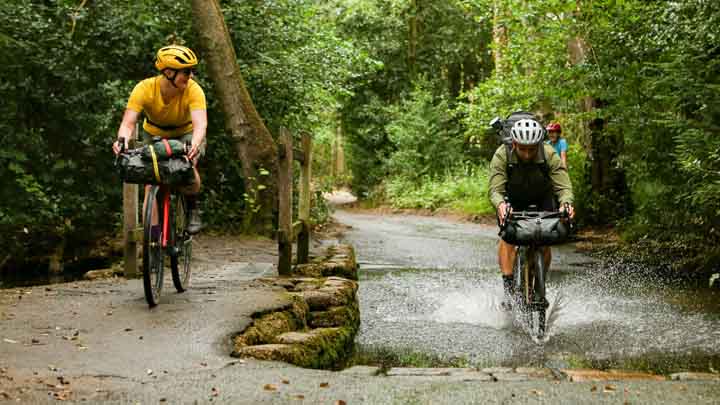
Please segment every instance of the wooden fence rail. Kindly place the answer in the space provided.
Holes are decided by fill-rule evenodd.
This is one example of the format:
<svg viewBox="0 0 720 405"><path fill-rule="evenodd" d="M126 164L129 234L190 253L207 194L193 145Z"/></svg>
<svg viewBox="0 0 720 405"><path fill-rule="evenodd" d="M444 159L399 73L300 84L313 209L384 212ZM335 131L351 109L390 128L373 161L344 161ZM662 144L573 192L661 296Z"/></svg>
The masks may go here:
<svg viewBox="0 0 720 405"><path fill-rule="evenodd" d="M301 143L302 149L298 151L294 150L292 144L292 136L287 129L281 128L278 139L279 149L278 193L279 201L278 241L279 254L278 269L279 275L290 275L292 271L292 243L297 241L297 264L307 263L309 252L311 190L310 189L312 145L310 133L301 133ZM299 184L298 221L292 223L293 211L292 197L293 193L293 164L295 160L299 161L301 170Z"/></svg>
<svg viewBox="0 0 720 405"><path fill-rule="evenodd" d="M143 207L139 203L139 186L136 184L131 184L123 183L123 220L124 256L124 275L128 278L135 278L138 274L138 244L142 245L143 240L142 227L139 222L139 208ZM129 141L129 148L133 148L139 132L139 124L137 124L132 137Z"/></svg>

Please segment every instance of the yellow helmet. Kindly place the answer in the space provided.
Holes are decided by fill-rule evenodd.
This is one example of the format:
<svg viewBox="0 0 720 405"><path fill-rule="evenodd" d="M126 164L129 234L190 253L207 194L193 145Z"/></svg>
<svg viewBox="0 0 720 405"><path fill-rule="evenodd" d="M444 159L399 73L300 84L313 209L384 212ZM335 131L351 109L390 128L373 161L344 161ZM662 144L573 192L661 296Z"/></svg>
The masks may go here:
<svg viewBox="0 0 720 405"><path fill-rule="evenodd" d="M171 45L160 48L157 53L155 64L156 68L161 71L166 68L176 69L177 70L185 68L189 68L197 65L198 61L197 57L193 51L186 47L178 45Z"/></svg>

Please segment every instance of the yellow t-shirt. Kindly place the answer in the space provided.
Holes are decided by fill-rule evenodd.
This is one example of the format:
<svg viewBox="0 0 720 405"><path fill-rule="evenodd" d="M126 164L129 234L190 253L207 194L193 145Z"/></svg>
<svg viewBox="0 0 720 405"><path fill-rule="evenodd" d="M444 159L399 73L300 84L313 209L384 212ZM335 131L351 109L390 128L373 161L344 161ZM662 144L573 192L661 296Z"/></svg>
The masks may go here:
<svg viewBox="0 0 720 405"><path fill-rule="evenodd" d="M160 93L160 82L162 76L155 77L146 79L137 84L131 94L127 104L127 109L144 113L146 117L142 128L149 134L166 138L173 138L191 132L193 128L190 110L206 110L206 100L203 90L194 80L190 79L186 88L180 95L174 98L166 105Z"/></svg>

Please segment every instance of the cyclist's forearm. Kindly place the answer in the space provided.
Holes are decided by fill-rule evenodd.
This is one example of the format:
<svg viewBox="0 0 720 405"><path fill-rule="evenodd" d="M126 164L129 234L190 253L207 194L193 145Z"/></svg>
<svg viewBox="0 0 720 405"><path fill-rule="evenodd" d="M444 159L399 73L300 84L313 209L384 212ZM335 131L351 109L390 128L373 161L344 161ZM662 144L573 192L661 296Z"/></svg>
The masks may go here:
<svg viewBox="0 0 720 405"><path fill-rule="evenodd" d="M133 127L128 128L127 126L123 125L121 125L118 131L117 137L120 138L128 139L128 140L132 138L132 135L134 131Z"/></svg>
<svg viewBox="0 0 720 405"><path fill-rule="evenodd" d="M206 110L192 110L191 113L193 128L192 140L194 145L200 145L204 140L206 135L207 125L207 115Z"/></svg>
<svg viewBox="0 0 720 405"><path fill-rule="evenodd" d="M137 121L140 113L129 109L127 109L124 114L120 127L119 126L117 137L120 138L131 139L134 132Z"/></svg>

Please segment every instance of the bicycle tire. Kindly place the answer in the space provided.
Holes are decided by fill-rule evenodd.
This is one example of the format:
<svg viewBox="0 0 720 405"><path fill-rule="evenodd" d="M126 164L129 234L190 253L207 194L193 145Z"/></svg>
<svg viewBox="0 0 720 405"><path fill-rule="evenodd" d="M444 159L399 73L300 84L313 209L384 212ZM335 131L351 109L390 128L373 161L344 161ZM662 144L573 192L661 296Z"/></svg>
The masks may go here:
<svg viewBox="0 0 720 405"><path fill-rule="evenodd" d="M538 248L534 248L522 246L517 249L515 263L513 269L513 284L515 292L515 306L520 312L521 318L526 325L529 333L539 338L543 338L545 333L546 325L546 308L539 304L545 301L544 271L543 258Z"/></svg>
<svg viewBox="0 0 720 405"><path fill-rule="evenodd" d="M162 221L158 220L160 224L160 231L153 235L152 228L152 211L156 202L158 207L157 214L159 219L162 218L161 212L162 208L161 200L159 202L159 186L151 186L148 193L147 202L144 215L143 264L143 281L145 297L150 309L159 303L163 283L164 261L164 254L162 244Z"/></svg>
<svg viewBox="0 0 720 405"><path fill-rule="evenodd" d="M546 319L545 276L544 259L541 248L534 248L534 256L532 259L532 265L530 271L532 282L532 295L531 299L532 323L530 327L531 332L538 338L541 339L545 336L546 328Z"/></svg>
<svg viewBox="0 0 720 405"><path fill-rule="evenodd" d="M526 288L526 284L524 275L524 271L526 263L526 255L527 247L522 246L517 248L516 252L515 261L513 267L513 278L514 304L523 307L527 306L527 295L525 294Z"/></svg>
<svg viewBox="0 0 720 405"><path fill-rule="evenodd" d="M192 236L186 231L189 218L185 197L181 195L177 195L173 200L171 204L172 213L171 214L173 231L174 249L171 258L171 271L173 283L178 293L186 291L189 285L191 269L192 249Z"/></svg>

